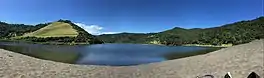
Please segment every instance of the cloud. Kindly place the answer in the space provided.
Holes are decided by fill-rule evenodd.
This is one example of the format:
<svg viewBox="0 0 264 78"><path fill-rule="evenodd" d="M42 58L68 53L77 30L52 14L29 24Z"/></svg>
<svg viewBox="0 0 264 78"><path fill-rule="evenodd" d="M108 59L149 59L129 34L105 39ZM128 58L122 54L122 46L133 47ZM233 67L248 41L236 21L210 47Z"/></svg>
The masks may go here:
<svg viewBox="0 0 264 78"><path fill-rule="evenodd" d="M107 34L111 34L120 33L118 32L102 32L102 31L104 28L98 25L88 25L81 23L73 23L75 24L82 28L89 33L94 35Z"/></svg>
<svg viewBox="0 0 264 78"><path fill-rule="evenodd" d="M100 31L104 28L98 25L86 25L82 23L74 23L79 26L89 33L94 35L98 35L102 33Z"/></svg>
<svg viewBox="0 0 264 78"><path fill-rule="evenodd" d="M100 34L113 34L120 33L122 32L103 32Z"/></svg>

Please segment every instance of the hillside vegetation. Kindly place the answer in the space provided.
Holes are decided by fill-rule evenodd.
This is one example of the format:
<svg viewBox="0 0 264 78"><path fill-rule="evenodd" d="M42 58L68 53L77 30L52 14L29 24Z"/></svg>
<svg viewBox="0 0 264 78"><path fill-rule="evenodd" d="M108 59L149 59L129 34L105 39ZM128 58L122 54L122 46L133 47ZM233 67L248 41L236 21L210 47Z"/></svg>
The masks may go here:
<svg viewBox="0 0 264 78"><path fill-rule="evenodd" d="M32 32L37 30L47 25L48 24L39 24L34 26L34 25L17 24L10 24L3 22L0 21L0 39L4 39L13 37L17 36L21 36L25 33L28 32Z"/></svg>
<svg viewBox="0 0 264 78"><path fill-rule="evenodd" d="M73 28L70 24L62 22L54 22L50 24L49 25L42 28L36 31L29 33L28 33L22 36L26 37L28 36L41 37L66 37L64 36L72 37L76 37L78 34L79 33L75 30Z"/></svg>
<svg viewBox="0 0 264 78"><path fill-rule="evenodd" d="M15 40L22 41L42 43L51 44L98 44L103 43L102 41L98 39L94 36L90 34L83 29L68 20L59 20L59 21L43 24L39 24L35 26L31 25L18 24L12 25L14 24L9 24L2 22L0 23L1 31L0 39L9 40Z"/></svg>
<svg viewBox="0 0 264 78"><path fill-rule="evenodd" d="M252 20L241 21L216 27L208 28L200 29L202 28L187 29L176 27L172 29L156 33L129 33L109 34L105 34L97 36L94 36L88 33L83 29L68 20L61 20L51 23L39 24L35 26L31 25L17 24L8 24L0 21L0 39L8 39L18 37L22 40L37 42L52 42L75 43L104 43L102 42L111 43L131 43L152 44L175 45L193 44L212 45L219 45L228 44L235 45L249 42L256 39L264 38L264 32L263 34L264 26L264 17L260 17Z"/></svg>
<svg viewBox="0 0 264 78"><path fill-rule="evenodd" d="M246 21L241 21L217 27L201 29L200 28L188 29L187 29L176 27L172 29L157 33L146 34L142 33L142 34L139 33L135 34L131 33L127 34L122 33L120 34L116 34L100 35L99 38L105 42L110 43L149 43L153 44L153 43L157 44L172 45L194 44L201 44L205 45L208 44L212 45L231 44L235 44L233 45L239 44L246 43L256 39L264 38L264 17L260 17L255 19Z"/></svg>
<svg viewBox="0 0 264 78"><path fill-rule="evenodd" d="M105 42L110 43L147 43L146 41L150 40L151 38L148 36L156 34L154 33L146 33L148 34L142 33L121 33L119 34L107 34L99 35L98 38L99 38Z"/></svg>

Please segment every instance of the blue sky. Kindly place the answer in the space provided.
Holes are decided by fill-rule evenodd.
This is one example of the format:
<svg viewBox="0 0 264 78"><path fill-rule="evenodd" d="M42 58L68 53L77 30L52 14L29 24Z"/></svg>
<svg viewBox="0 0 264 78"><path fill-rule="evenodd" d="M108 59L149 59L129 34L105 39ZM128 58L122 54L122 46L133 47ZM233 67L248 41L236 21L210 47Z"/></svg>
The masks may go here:
<svg viewBox="0 0 264 78"><path fill-rule="evenodd" d="M133 32L138 33L145 32L158 32L162 31L176 27L189 28L205 28L218 26L242 20L248 20L256 18L263 15L263 0L1 0L0 5L0 21L11 23L35 24L48 22L55 21L59 19L68 19L74 22L84 28L89 32L95 34L107 33L120 32Z"/></svg>

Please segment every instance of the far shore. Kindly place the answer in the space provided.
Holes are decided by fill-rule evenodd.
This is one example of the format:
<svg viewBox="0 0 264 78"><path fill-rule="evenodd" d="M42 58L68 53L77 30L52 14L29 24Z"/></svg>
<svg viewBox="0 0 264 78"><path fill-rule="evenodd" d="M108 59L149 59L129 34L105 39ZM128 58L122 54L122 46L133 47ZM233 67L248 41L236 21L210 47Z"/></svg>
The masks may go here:
<svg viewBox="0 0 264 78"><path fill-rule="evenodd" d="M27 43L38 44L51 45L89 45L89 43L78 43L70 42L66 43L62 42L36 42L21 40L12 40L4 39L0 39L0 43L1 41L4 42L22 42Z"/></svg>
<svg viewBox="0 0 264 78"><path fill-rule="evenodd" d="M228 44L216 45L211 45L207 44L209 45L197 44L186 44L182 46L194 46L207 47L229 47L234 46L232 44Z"/></svg>
<svg viewBox="0 0 264 78"><path fill-rule="evenodd" d="M0 39L0 41L7 42L23 42L37 44L44 44L59 45L91 45L88 43L74 43L70 42L72 43L57 42L34 42L30 41L18 40L14 40L4 39ZM206 47L230 47L234 45L231 44L225 44L219 45L215 45L205 44L207 45L203 44L185 44L181 45L178 46L191 46ZM170 46L170 45L159 44L155 43L143 43L140 44L146 45L159 45L166 46ZM126 43L129 44L134 44L132 43ZM139 44L141 43L135 43L135 44ZM173 45L171 46L176 46L177 45ZM105 44L107 43L103 43L101 44Z"/></svg>
<svg viewBox="0 0 264 78"><path fill-rule="evenodd" d="M183 44L178 46L192 46L205 47L221 47L225 48L226 47L230 47L234 45L232 44L223 44L219 45L205 44ZM147 45L152 44L155 45L164 45L164 44L150 43L146 44L143 45ZM169 46L171 45L166 45ZM172 46L174 46L173 44Z"/></svg>

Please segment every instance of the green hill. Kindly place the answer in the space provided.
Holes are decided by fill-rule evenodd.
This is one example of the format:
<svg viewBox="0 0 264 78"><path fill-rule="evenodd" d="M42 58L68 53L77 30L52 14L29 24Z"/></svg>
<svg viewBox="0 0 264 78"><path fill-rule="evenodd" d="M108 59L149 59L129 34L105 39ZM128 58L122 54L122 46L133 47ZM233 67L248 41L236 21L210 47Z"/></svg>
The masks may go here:
<svg viewBox="0 0 264 78"><path fill-rule="evenodd" d="M28 32L32 32L37 30L47 25L48 24L40 24L33 26L33 25L17 24L10 24L3 22L0 21L0 39L6 39L17 36L21 36L25 33Z"/></svg>
<svg viewBox="0 0 264 78"><path fill-rule="evenodd" d="M147 34L143 33L120 33L118 34L106 34L100 35L97 37L101 40L102 40L107 43L148 43L145 41L152 39L150 36L150 35L154 35L156 33L145 33Z"/></svg>
<svg viewBox="0 0 264 78"><path fill-rule="evenodd" d="M35 26L31 25L17 24L9 24L4 22L0 22L0 40L14 40L31 42L38 43L57 44L98 44L103 43L102 41L98 39L94 36L90 34L80 27L68 20L59 20L59 21L48 23L43 24L39 24Z"/></svg>
<svg viewBox="0 0 264 78"><path fill-rule="evenodd" d="M35 42L62 43L87 43L92 44L105 42L108 43L142 43L146 44L151 43L169 45L195 44L211 44L215 45L228 44L240 44L249 42L256 39L264 38L264 32L263 34L264 26L264 16L251 20L241 21L216 27L200 29L201 28L187 29L176 27L172 29L156 33L131 33L109 34L105 34L97 36L94 36L88 33L83 29L68 20L60 20L55 22L43 24L39 24L35 26L31 25L17 24L9 24L4 22L0 22L0 39L6 39L15 38L19 40L22 40Z"/></svg>
<svg viewBox="0 0 264 78"><path fill-rule="evenodd" d="M241 21L216 27L200 29L201 28L187 29L176 27L172 29L161 32L149 34L139 33L120 34L116 34L100 35L99 38L105 42L110 43L151 43L168 45L172 45L193 44L208 44L212 45L231 44L240 44L249 42L255 39L257 39L264 38L264 31L263 33L264 27L264 17L260 17L252 20L242 21Z"/></svg>
<svg viewBox="0 0 264 78"><path fill-rule="evenodd" d="M70 24L62 22L54 22L50 24L49 25L42 28L36 31L29 33L26 34L22 36L26 37L29 36L33 37L31 36L36 37L63 37L67 36L70 37L74 37L78 36L78 32L74 29L73 28Z"/></svg>
<svg viewBox="0 0 264 78"><path fill-rule="evenodd" d="M53 22L48 24L42 28L39 29L35 31L30 33L26 33L26 34L18 38L19 40L23 40L35 42L53 43L56 44L98 44L103 43L102 41L98 39L94 36L90 34L83 29L71 22L72 21L66 20L58 20L60 21Z"/></svg>

